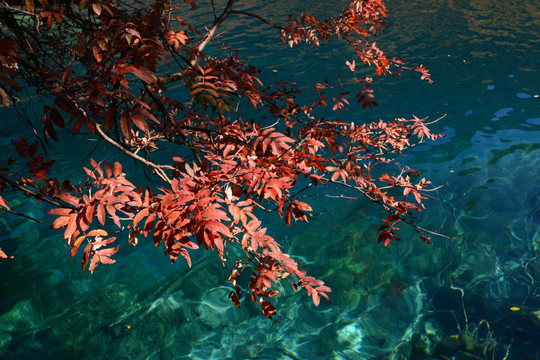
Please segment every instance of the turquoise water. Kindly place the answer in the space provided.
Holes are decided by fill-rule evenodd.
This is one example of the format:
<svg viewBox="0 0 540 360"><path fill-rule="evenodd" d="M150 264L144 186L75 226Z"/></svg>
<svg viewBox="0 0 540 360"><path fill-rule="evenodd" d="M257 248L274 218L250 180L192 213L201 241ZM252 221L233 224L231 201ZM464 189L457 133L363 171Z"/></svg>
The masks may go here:
<svg viewBox="0 0 540 360"><path fill-rule="evenodd" d="M333 287L332 302L315 308L306 296L289 291L277 301L278 323L267 320L248 300L237 310L227 297L229 289L223 286L228 275L215 254L201 254L190 270L180 261L172 265L149 243L121 250L114 266L100 266L92 276L80 272L80 259L70 257L59 236L44 226L0 214L0 247L16 257L15 261L0 263L0 359L494 359L540 359L540 182L540 72L540 1L389 1L389 27L380 40L382 46L413 62L429 66L435 84L424 84L414 74L380 81L376 87L378 106L374 111L354 111L344 114L354 120L416 116L435 118L447 114L435 127L447 135L444 140L417 147L403 161L422 170L436 184L448 184L440 189L419 221L423 227L448 235L454 239L434 238L430 247L411 235L386 248L376 243L379 214L362 202L315 203L317 211L330 210L309 224L277 225L270 229L313 275L322 279ZM275 76L297 76L307 84L346 72L344 48L325 46L313 53L308 49L282 49L273 34L258 23L235 21L222 37L245 52L256 50L252 63L265 70L262 78L268 82ZM67 158L76 144L69 144L53 153L62 164L61 173L75 172L94 145L77 149L76 158ZM43 218L46 206L21 200L15 208ZM307 7L306 2L286 1L273 19ZM251 2L244 10L256 8L270 15L274 2ZM317 13L332 11L326 3L314 1ZM1 130L2 145L8 142L13 126ZM108 156L100 144L96 153ZM2 109L3 120L13 115Z"/></svg>

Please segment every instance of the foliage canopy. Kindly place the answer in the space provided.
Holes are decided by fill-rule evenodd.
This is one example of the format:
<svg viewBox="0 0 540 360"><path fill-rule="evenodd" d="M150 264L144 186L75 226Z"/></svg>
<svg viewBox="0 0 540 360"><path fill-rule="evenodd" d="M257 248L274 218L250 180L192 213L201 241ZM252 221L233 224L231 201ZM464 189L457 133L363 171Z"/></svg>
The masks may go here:
<svg viewBox="0 0 540 360"><path fill-rule="evenodd" d="M241 1L213 1L203 5L213 8L207 25L197 28L189 20L198 2L79 0L3 1L0 5L0 97L4 107L15 106L22 120L35 132L35 140L12 134L13 157L0 166L0 207L16 215L27 216L10 207L5 195L11 192L27 195L50 204L51 228L60 230L72 257L82 251L82 268L93 272L99 264L112 264L124 237L134 246L148 237L174 262L181 256L191 267L190 251L200 247L217 251L224 266L230 267L231 300L239 307L246 292L268 318L277 313L269 299L278 294L277 281L289 281L294 289L303 288L316 305L332 291L324 282L306 274L269 233L259 217L263 212L277 212L287 225L294 221L308 221L312 208L301 195L327 185L337 196L344 187L370 200L385 212L378 240L386 246L398 237L396 231L404 224L415 230L423 241L430 242L425 230L414 224L414 213L422 210L430 182L395 160L402 152L419 143L442 136L431 133L424 119L417 118L370 122L341 120L349 106L376 107L372 88L373 76L360 76L370 68L374 76L397 75L406 70L419 71L422 79L432 82L425 66L409 67L401 58L388 58L372 39L385 26L386 8L381 0L353 0L335 17L321 19L309 14L292 15L277 25L261 15L237 9ZM350 45L357 57L343 60L348 77L313 85L314 101L307 102L292 79L281 79L268 86L259 81L259 71L233 51L221 51L209 57L207 47L214 42L223 24L233 17L251 17L273 28L284 47L319 46L321 42L340 41ZM83 167L84 181L52 177L55 163L47 157L47 150L63 139L59 131L71 133L72 141L86 141L83 132L109 145L112 152L120 152L146 168L157 185L147 186L147 180L128 177L119 163L91 160ZM39 123L25 115L22 95L28 88L47 100ZM321 107L331 108L337 116L327 118L318 114ZM239 276L246 270L252 273L246 284L240 283ZM176 155L169 159L155 150L164 148ZM11 258L0 250L0 258Z"/></svg>

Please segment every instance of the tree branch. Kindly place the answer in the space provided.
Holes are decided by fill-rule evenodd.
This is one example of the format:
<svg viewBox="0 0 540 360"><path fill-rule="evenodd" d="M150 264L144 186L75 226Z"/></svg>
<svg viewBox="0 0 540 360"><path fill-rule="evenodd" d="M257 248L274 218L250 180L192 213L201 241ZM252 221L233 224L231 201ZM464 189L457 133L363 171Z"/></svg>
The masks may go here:
<svg viewBox="0 0 540 360"><path fill-rule="evenodd" d="M135 154L122 146L107 135L101 128L101 124L96 124L96 128L98 132L102 137L106 141L121 151L121 152L146 165L153 169L154 172L164 181L171 184L171 181L166 174L162 168L173 169L172 167L162 166L164 165L158 165L141 157L141 156Z"/></svg>
<svg viewBox="0 0 540 360"><path fill-rule="evenodd" d="M279 30L282 30L283 28L273 23L268 20L257 14L244 11L236 10L231 10L231 13L241 15L243 15L256 18L265 23Z"/></svg>
<svg viewBox="0 0 540 360"><path fill-rule="evenodd" d="M29 219L40 224L44 223L43 222L35 218L25 214L18 212L17 211L5 208L0 208L0 210L2 210L13 214L21 217Z"/></svg>
<svg viewBox="0 0 540 360"><path fill-rule="evenodd" d="M214 22L208 30L206 34L201 41L193 50L192 55L190 59L189 64L192 68L198 63L200 56L202 52L209 42L211 41L220 25L224 22L228 15L231 13L234 2L234 0L228 0L226 7L220 15ZM158 83L163 85L180 80L184 77L184 70L165 76L158 77Z"/></svg>
<svg viewBox="0 0 540 360"><path fill-rule="evenodd" d="M158 108L163 117L165 121L163 128L164 129L171 126L173 119L171 115L167 111L163 103L156 93L154 92L148 84L144 83L145 89L152 99ZM182 139L192 151L200 166L202 160L191 144L188 138L184 134L180 133L179 134Z"/></svg>
<svg viewBox="0 0 540 360"><path fill-rule="evenodd" d="M75 209L72 205L64 205L54 200L44 197L44 195L33 191L8 178L4 174L0 174L0 179L14 188L19 190L26 194L35 198L35 199L43 201L55 206L60 207Z"/></svg>

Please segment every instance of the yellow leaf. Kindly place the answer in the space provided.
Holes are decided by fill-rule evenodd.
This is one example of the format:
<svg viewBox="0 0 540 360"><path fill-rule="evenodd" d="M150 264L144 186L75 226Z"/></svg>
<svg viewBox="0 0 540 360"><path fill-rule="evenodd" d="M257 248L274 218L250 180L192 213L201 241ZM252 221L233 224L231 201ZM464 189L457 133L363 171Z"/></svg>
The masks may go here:
<svg viewBox="0 0 540 360"><path fill-rule="evenodd" d="M102 229L93 229L95 230L91 230L87 235L88 237L95 236L107 236L108 234L108 232Z"/></svg>
<svg viewBox="0 0 540 360"><path fill-rule="evenodd" d="M78 237L72 245L73 248L78 248L83 240L86 238L86 235L80 235L82 236Z"/></svg>

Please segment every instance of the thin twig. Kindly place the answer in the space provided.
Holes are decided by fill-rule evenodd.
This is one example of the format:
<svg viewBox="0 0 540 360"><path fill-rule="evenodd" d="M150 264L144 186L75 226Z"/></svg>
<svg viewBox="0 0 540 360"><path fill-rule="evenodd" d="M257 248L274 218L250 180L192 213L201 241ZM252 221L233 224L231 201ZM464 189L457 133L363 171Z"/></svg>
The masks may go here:
<svg viewBox="0 0 540 360"><path fill-rule="evenodd" d="M257 14L239 10L231 10L231 13L235 14L248 16L256 18L265 23L279 30L282 30L283 28L273 23L268 20Z"/></svg>
<svg viewBox="0 0 540 360"><path fill-rule="evenodd" d="M101 124L96 124L96 128L98 132L103 138L106 141L118 149L123 153L148 166L152 168L157 175L164 181L171 184L171 181L166 174L162 168L172 169L172 167L165 166L156 164L143 158L140 156L135 154L122 146L107 135L101 128Z"/></svg>
<svg viewBox="0 0 540 360"><path fill-rule="evenodd" d="M71 205L64 205L54 200L44 197L44 195L33 191L23 186L16 182L11 180L4 175L0 173L0 179L13 187L21 191L30 196L34 197L35 199L43 201L55 206L60 207L75 209L75 207Z"/></svg>
<svg viewBox="0 0 540 360"><path fill-rule="evenodd" d="M21 213L17 211L5 208L0 208L0 210L2 210L16 215L21 217L29 219L40 224L44 223L43 222L35 218L25 214Z"/></svg>
<svg viewBox="0 0 540 360"><path fill-rule="evenodd" d="M448 239L453 240L462 240L462 238L458 238L445 235L435 232L414 224L413 226L418 229L424 232L437 236Z"/></svg>

